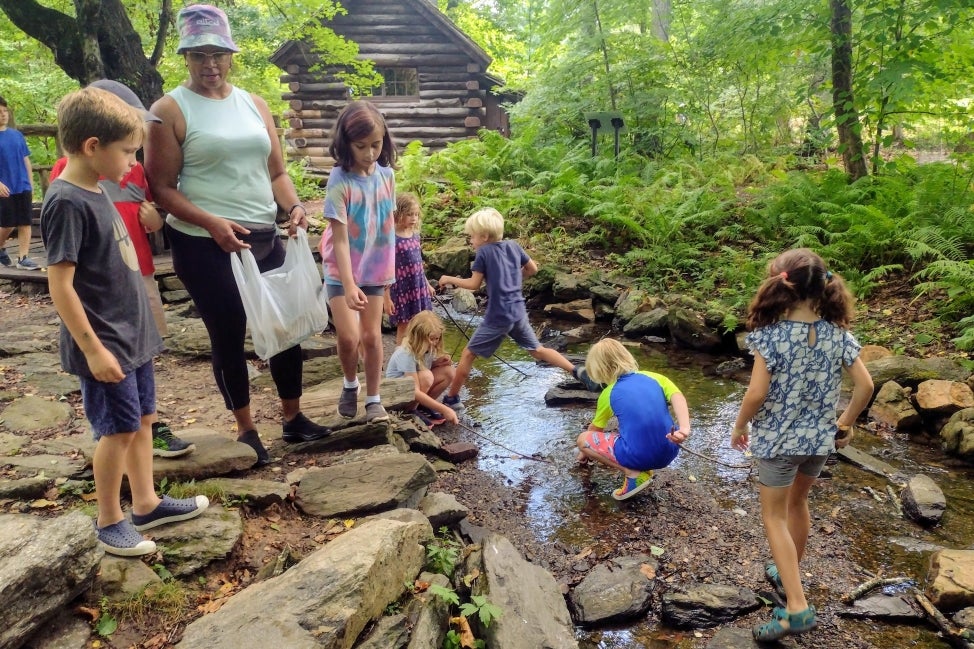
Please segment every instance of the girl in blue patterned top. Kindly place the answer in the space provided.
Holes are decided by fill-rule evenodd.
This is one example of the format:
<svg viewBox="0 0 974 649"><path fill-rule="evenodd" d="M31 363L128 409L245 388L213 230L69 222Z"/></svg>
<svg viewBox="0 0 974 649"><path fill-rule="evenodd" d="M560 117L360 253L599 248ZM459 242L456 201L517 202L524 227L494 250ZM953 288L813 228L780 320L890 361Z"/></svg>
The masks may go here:
<svg viewBox="0 0 974 649"><path fill-rule="evenodd" d="M413 317L423 311L432 310L432 298L433 290L424 273L419 230L420 208L419 201L415 194L405 192L397 195L394 214L396 239L395 246L395 282L386 288L385 301L385 312L389 315L390 323L396 326L396 345L402 345L407 326Z"/></svg>
<svg viewBox="0 0 974 649"><path fill-rule="evenodd" d="M851 442L853 424L873 395L873 382L859 354L860 346L847 329L853 314L852 297L841 278L828 271L822 258L805 248L786 251L771 262L768 275L749 306L746 343L754 356L752 375L731 436L731 447L744 451L749 445L758 461L762 517L774 562L766 565L766 577L779 591L784 590L787 606L775 609L772 621L753 628L754 638L763 642L811 630L816 626L816 610L806 602L799 569L810 527L807 495L832 451ZM849 373L855 387L847 408L836 418L843 368Z"/></svg>

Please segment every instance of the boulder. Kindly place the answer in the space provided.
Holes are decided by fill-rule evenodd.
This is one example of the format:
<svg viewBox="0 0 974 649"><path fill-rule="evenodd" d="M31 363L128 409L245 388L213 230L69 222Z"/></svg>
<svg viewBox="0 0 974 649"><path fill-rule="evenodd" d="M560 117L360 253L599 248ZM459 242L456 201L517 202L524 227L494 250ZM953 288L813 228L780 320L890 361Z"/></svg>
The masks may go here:
<svg viewBox="0 0 974 649"><path fill-rule="evenodd" d="M562 272L555 272L551 290L552 294L555 300L564 301L589 300L592 283L590 280L581 275Z"/></svg>
<svg viewBox="0 0 974 649"><path fill-rule="evenodd" d="M468 277L470 273L470 267L473 257L473 252L464 237L452 237L434 250L426 254L427 270L427 276L435 281L442 275L449 275L459 277Z"/></svg>
<svg viewBox="0 0 974 649"><path fill-rule="evenodd" d="M644 554L617 558L598 565L572 590L571 599L576 621L580 624L588 626L633 619L644 615L650 607L658 561Z"/></svg>
<svg viewBox="0 0 974 649"><path fill-rule="evenodd" d="M487 627L474 634L483 640L490 649L523 649L527 648L564 649L578 649L578 643L574 638L572 621L560 589L553 576L544 569L525 560L507 538L491 533L483 540L480 554L481 574L472 585L472 595L485 595L490 603L500 608L503 613Z"/></svg>
<svg viewBox="0 0 974 649"><path fill-rule="evenodd" d="M946 508L946 500L943 492L933 479L928 476L922 474L913 477L900 493L901 500L905 514L911 519L919 523L926 525L936 524L940 521Z"/></svg>
<svg viewBox="0 0 974 649"><path fill-rule="evenodd" d="M623 332L625 336L632 338L637 338L644 335L667 336L669 333L669 327L668 322L669 310L663 307L659 307L649 311L637 314L623 327Z"/></svg>
<svg viewBox="0 0 974 649"><path fill-rule="evenodd" d="M22 646L27 639L73 599L91 586L104 552L97 544L93 519L77 511L50 519L20 514L0 515L0 594L0 648L16 649Z"/></svg>
<svg viewBox="0 0 974 649"><path fill-rule="evenodd" d="M876 395L869 410L869 417L899 432L904 432L918 428L922 421L910 398L910 391L894 381L888 381L880 389Z"/></svg>
<svg viewBox="0 0 974 649"><path fill-rule="evenodd" d="M714 352L721 348L723 342L722 337L706 325L702 316L694 312L681 308L670 309L668 321L669 332L674 341L684 347L698 351L707 352Z"/></svg>
<svg viewBox="0 0 974 649"><path fill-rule="evenodd" d="M544 308L544 313L549 316L557 319L578 322L590 323L595 321L595 313L592 307L592 302L591 298L585 298L566 303L547 304Z"/></svg>
<svg viewBox="0 0 974 649"><path fill-rule="evenodd" d="M662 617L663 621L677 628L710 628L731 621L744 614L757 609L762 605L754 592L745 588L723 584L691 584L682 589L670 591L662 596Z"/></svg>
<svg viewBox="0 0 974 649"><path fill-rule="evenodd" d="M940 436L943 447L946 452L974 461L974 408L966 408L953 414L944 427L940 430Z"/></svg>
<svg viewBox="0 0 974 649"><path fill-rule="evenodd" d="M974 391L964 382L935 379L921 382L917 387L915 398L918 407L922 413L940 416L950 416L962 409L974 407Z"/></svg>
<svg viewBox="0 0 974 649"><path fill-rule="evenodd" d="M186 627L179 649L239 649L243 647L286 647L290 649L319 649L323 647L350 647L366 626L381 616L386 607L400 598L407 584L413 583L425 560L424 543L434 537L429 523L405 523L389 519L376 519L352 528L328 543L279 576L252 585L232 597L217 611L197 619Z"/></svg>
<svg viewBox="0 0 974 649"><path fill-rule="evenodd" d="M895 355L868 362L866 364L877 390L888 381L895 381L903 386L914 388L924 381L934 379L965 382L972 374L959 363L950 359L937 357L919 359L905 356Z"/></svg>
<svg viewBox="0 0 974 649"><path fill-rule="evenodd" d="M974 551L967 550L944 549L931 554L925 579L925 594L936 607L944 611L952 611L974 605Z"/></svg>

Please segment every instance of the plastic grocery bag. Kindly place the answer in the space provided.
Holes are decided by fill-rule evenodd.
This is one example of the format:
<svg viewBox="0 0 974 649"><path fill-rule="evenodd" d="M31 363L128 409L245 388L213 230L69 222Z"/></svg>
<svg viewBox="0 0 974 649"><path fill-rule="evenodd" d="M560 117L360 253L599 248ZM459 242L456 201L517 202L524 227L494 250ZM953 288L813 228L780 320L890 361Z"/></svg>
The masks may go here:
<svg viewBox="0 0 974 649"><path fill-rule="evenodd" d="M327 296L310 249L306 231L298 227L297 236L287 239L284 263L278 268L261 273L253 253L247 248L239 254L231 254L231 265L247 318L247 323L257 355L265 360L299 343L312 335L325 329L328 323Z"/></svg>

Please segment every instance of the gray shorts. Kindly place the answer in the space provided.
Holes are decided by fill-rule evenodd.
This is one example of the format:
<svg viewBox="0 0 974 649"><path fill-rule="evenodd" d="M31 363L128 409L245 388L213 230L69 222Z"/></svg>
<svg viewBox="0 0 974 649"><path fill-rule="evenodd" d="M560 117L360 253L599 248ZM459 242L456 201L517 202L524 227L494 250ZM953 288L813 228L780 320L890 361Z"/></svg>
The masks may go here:
<svg viewBox="0 0 974 649"><path fill-rule="evenodd" d="M476 355L483 358L488 358L493 354L508 335L522 348L532 352L541 346L526 316L519 321L508 325L497 326L481 324L475 331L466 347Z"/></svg>
<svg viewBox="0 0 974 649"><path fill-rule="evenodd" d="M825 455L803 455L801 456L781 456L765 459L759 459L758 466L758 473L759 483L767 487L790 487L793 483L797 472L812 478L818 477L829 456Z"/></svg>
<svg viewBox="0 0 974 649"><path fill-rule="evenodd" d="M345 294L343 285L326 284L325 285L327 293L327 299L330 300L337 297L344 297ZM384 295L386 286L360 286L360 288L366 296L380 296Z"/></svg>

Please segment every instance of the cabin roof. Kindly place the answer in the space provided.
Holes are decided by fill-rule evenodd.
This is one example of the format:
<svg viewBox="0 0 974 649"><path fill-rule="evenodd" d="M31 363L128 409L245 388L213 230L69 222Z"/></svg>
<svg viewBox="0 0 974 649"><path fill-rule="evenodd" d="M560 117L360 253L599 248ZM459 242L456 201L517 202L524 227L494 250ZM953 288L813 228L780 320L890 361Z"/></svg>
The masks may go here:
<svg viewBox="0 0 974 649"><path fill-rule="evenodd" d="M471 57L472 61L480 64L482 70L486 70L492 61L490 56L461 30L429 0L400 0L403 4L411 7L450 38L462 51ZM270 57L271 62L283 70L295 57L307 59L309 52L307 46L300 41L288 40L280 46Z"/></svg>

